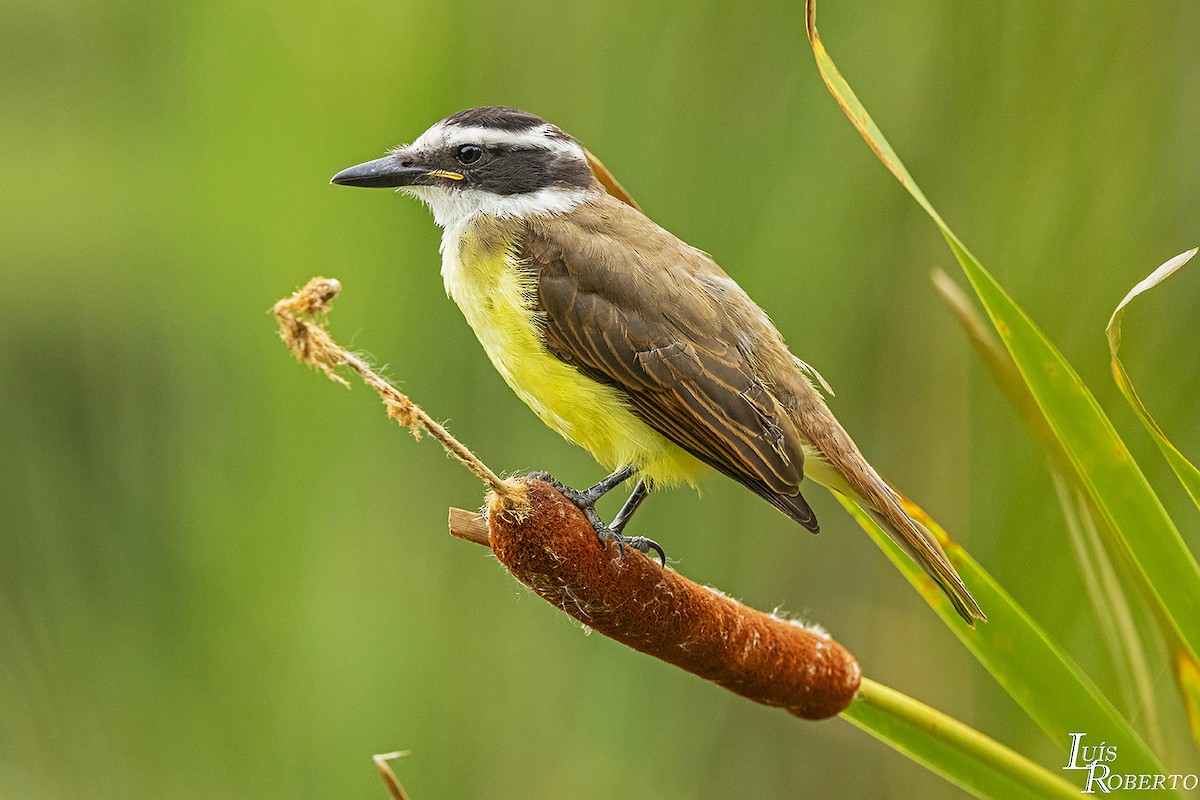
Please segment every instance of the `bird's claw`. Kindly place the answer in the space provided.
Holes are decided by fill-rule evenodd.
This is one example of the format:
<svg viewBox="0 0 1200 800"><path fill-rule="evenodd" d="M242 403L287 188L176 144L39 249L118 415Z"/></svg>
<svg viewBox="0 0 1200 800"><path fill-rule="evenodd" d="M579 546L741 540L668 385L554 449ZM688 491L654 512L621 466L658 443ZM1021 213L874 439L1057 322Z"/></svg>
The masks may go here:
<svg viewBox="0 0 1200 800"><path fill-rule="evenodd" d="M563 484L547 472L543 471L535 471L525 477L546 483L558 490L561 494L587 514L588 510L592 508L602 494L596 494L593 487L587 490L578 490Z"/></svg>
<svg viewBox="0 0 1200 800"><path fill-rule="evenodd" d="M652 550L658 555L661 566L665 567L665 553L662 547L655 541L646 537L626 537L606 525L601 524L599 527L593 526L601 543L606 544L611 541L617 542L621 557L624 557L625 548L628 547L648 556Z"/></svg>
<svg viewBox="0 0 1200 800"><path fill-rule="evenodd" d="M611 541L617 542L622 559L627 546L647 556L652 551L658 555L661 564L664 568L666 564L665 552L662 547L655 541L646 537L625 537L617 530L603 522L595 509L595 504L612 486L602 482L586 490L579 490L565 485L544 471L534 471L526 477L549 484L580 509L596 533L600 543L605 544Z"/></svg>
<svg viewBox="0 0 1200 800"><path fill-rule="evenodd" d="M561 485L551 474L545 471L534 471L525 476L526 478L545 482L555 486L556 488Z"/></svg>

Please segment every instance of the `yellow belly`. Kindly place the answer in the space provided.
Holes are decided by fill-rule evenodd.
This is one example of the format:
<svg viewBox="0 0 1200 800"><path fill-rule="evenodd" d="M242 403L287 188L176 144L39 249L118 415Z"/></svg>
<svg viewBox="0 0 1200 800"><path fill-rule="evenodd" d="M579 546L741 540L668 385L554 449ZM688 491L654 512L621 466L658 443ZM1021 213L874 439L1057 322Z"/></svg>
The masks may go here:
<svg viewBox="0 0 1200 800"><path fill-rule="evenodd" d="M525 272L517 267L509 243L492 236L476 236L470 230L454 235L449 231L443 246L443 275L448 293L460 308L498 372L522 400L553 430L591 452L610 471L630 465L657 484L694 483L703 466L700 462L635 416L615 388L593 381L552 355L542 342L533 307L535 292Z"/></svg>

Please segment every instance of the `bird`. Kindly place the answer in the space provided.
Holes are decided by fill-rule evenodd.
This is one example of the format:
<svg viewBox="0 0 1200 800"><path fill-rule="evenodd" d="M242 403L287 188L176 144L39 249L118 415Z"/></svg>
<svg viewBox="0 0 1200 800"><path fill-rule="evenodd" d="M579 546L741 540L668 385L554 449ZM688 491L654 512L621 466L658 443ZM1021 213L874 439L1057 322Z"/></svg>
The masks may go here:
<svg viewBox="0 0 1200 800"><path fill-rule="evenodd" d="M740 483L811 532L819 532L818 519L801 491L805 478L856 501L936 584L971 628L985 615L931 533L905 510L902 496L877 473L831 411L818 385L828 388L817 372L791 353L771 319L709 255L677 238L646 216L598 160L572 136L533 113L504 105L462 110L432 125L411 143L390 149L385 156L339 171L330 182L344 186L394 188L425 203L441 231L441 272L447 294L455 301L501 377L547 426L584 448L612 474L586 490L573 490L539 472L584 511L600 538L666 558L656 541L622 533L651 489L696 483L711 468ZM594 505L601 496L634 477L635 488L609 525L599 518Z"/></svg>

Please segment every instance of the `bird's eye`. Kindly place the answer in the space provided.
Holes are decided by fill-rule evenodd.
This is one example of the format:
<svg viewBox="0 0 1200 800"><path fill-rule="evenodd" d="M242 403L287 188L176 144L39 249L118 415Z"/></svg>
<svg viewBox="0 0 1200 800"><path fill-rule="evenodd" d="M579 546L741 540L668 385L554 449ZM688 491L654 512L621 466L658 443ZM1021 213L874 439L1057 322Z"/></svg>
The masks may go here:
<svg viewBox="0 0 1200 800"><path fill-rule="evenodd" d="M459 162L464 165L470 165L478 162L483 155L483 151L481 147L469 144L459 147L456 153L456 157Z"/></svg>

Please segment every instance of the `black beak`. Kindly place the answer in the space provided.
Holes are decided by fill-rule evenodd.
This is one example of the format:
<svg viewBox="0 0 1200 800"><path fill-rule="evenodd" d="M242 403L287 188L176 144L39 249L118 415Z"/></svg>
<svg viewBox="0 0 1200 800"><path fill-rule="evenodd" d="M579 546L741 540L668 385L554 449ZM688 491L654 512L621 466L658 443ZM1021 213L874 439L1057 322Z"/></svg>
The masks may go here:
<svg viewBox="0 0 1200 800"><path fill-rule="evenodd" d="M419 166L410 158L399 155L390 155L385 157L354 166L337 173L330 181L334 184L363 187L396 187L412 185L429 171L426 167Z"/></svg>

